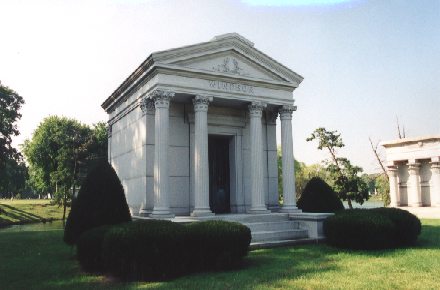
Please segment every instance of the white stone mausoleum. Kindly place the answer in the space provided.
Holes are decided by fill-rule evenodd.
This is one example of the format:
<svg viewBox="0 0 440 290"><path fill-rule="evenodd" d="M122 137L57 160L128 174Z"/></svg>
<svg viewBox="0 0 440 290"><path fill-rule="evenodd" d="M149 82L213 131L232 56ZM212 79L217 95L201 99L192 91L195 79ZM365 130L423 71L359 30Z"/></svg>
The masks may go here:
<svg viewBox="0 0 440 290"><path fill-rule="evenodd" d="M407 138L384 142L381 145L385 147L390 187L391 206L405 206L418 207L425 206L440 207L440 136L426 136L428 137Z"/></svg>
<svg viewBox="0 0 440 290"><path fill-rule="evenodd" d="M166 218L178 215L208 216L218 213L267 213L271 211L296 212L292 132L292 113L296 110L292 93L302 81L302 77L254 47L254 43L235 33L216 36L210 41L153 53L101 104L109 116L108 158L122 182L130 209L133 215L149 216L157 218ZM280 116L282 157L284 203L281 208L278 203L278 190L276 121Z"/></svg>

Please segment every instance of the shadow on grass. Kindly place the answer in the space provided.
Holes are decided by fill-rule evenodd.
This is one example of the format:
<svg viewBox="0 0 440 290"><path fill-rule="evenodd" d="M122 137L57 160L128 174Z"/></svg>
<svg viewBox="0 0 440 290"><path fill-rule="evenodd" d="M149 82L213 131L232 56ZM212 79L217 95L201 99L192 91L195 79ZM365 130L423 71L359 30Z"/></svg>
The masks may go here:
<svg viewBox="0 0 440 290"><path fill-rule="evenodd" d="M5 227L10 225L14 225L30 223L41 222L45 222L53 220L52 218L45 218L41 216L31 213L13 206L4 204L0 204L0 214L3 216L0 216L0 228ZM39 204L34 206L40 206ZM9 217L7 218L4 217Z"/></svg>

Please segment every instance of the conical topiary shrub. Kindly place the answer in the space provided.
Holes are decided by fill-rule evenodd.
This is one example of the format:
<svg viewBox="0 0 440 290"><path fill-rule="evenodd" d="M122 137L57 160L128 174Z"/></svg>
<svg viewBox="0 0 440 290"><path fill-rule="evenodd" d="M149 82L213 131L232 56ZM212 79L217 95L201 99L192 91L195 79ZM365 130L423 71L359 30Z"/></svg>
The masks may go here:
<svg viewBox="0 0 440 290"><path fill-rule="evenodd" d="M333 190L325 181L318 177L313 177L306 185L302 194L298 201L297 206L305 212L319 212L323 213L330 212L334 212L345 209L341 201Z"/></svg>
<svg viewBox="0 0 440 290"><path fill-rule="evenodd" d="M73 201L71 210L67 219L64 235L64 241L68 244L75 244L80 235L87 230L104 225L111 225L131 221L131 217L122 185L115 171L108 162L105 160L99 162L88 174L81 187L76 199Z"/></svg>

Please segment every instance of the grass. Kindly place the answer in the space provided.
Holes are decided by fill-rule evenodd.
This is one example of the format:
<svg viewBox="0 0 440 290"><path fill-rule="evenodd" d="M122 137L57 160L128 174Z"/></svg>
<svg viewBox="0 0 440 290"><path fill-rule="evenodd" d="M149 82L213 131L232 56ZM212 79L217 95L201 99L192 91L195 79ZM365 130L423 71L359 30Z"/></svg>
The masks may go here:
<svg viewBox="0 0 440 290"><path fill-rule="evenodd" d="M74 256L74 250L62 243L62 230L54 230L46 227L37 231L26 230L22 231L0 230L0 289L7 289L139 289L308 289L440 289L440 281L438 277L440 266L440 220L423 220L423 229L417 246L411 248L379 251L349 251L332 248L325 245L310 245L253 251L245 260L243 266L235 271L195 274L167 282L143 283L123 283L107 277L87 275L81 272Z"/></svg>
<svg viewBox="0 0 440 290"><path fill-rule="evenodd" d="M36 199L30 200L25 199L23 200L16 200L0 199L0 228L10 225L30 223L43 222L62 219L63 208L56 205L51 205L49 200L40 200Z"/></svg>

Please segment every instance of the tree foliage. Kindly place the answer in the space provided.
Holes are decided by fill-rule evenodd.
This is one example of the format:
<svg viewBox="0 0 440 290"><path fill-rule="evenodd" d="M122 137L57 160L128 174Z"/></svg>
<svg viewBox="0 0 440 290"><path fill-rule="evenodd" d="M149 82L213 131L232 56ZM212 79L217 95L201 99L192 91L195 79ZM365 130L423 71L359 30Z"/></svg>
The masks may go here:
<svg viewBox="0 0 440 290"><path fill-rule="evenodd" d="M12 137L19 135L19 133L16 122L22 117L19 111L24 103L24 99L14 91L0 83L0 171L5 169L6 164L10 161L7 160L11 159L18 160L20 156L17 150L11 146L12 141Z"/></svg>
<svg viewBox="0 0 440 290"><path fill-rule="evenodd" d="M49 193L53 195L57 203L64 206L64 210L69 204L73 193L83 177L90 161L99 157L106 156L107 148L107 138L106 131L103 132L103 125L98 123L93 129L83 124L74 119L70 119L65 117L51 116L44 119L36 129L31 139L24 142L23 148L23 152L29 165L30 184L37 192L45 194Z"/></svg>
<svg viewBox="0 0 440 290"><path fill-rule="evenodd" d="M322 127L316 129L307 140L308 141L318 140L318 150L328 149L332 159L328 162L327 169L333 181L332 184L340 199L348 201L349 208L352 208L352 201L362 204L369 197L368 192L368 186L360 176L363 171L361 167L355 166L346 158L340 157L337 156L337 148L341 148L345 146L340 135L337 131L329 131Z"/></svg>
<svg viewBox="0 0 440 290"><path fill-rule="evenodd" d="M331 187L322 179L318 177L312 177L306 185L304 190L301 196L298 200L298 207L305 212L317 212L319 213L334 212L345 209L341 201Z"/></svg>
<svg viewBox="0 0 440 290"><path fill-rule="evenodd" d="M19 135L19 131L16 122L21 118L20 109L24 103L24 99L14 91L0 83L0 196L7 197L14 197L14 195L22 193L25 189L25 182L27 174L27 170L25 165L22 160L21 154L12 145L12 137Z"/></svg>

